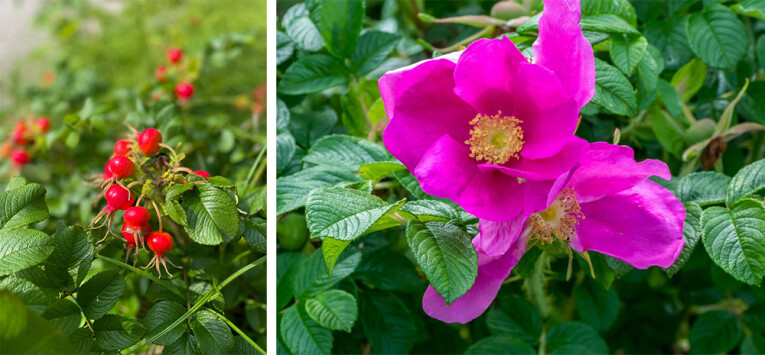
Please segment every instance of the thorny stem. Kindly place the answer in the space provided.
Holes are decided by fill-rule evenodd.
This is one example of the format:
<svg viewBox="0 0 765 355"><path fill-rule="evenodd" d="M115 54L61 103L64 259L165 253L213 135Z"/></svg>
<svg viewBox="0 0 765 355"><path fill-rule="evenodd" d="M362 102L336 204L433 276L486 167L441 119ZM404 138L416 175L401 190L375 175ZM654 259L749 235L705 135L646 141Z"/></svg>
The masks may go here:
<svg viewBox="0 0 765 355"><path fill-rule="evenodd" d="M84 313L84 311L77 301L77 299L74 294L70 291L68 290L64 290L64 291L67 295L72 297L74 299L75 303L80 310L87 323L88 326L91 331L92 335L95 336L95 333L92 322L89 319Z"/></svg>
<svg viewBox="0 0 765 355"><path fill-rule="evenodd" d="M207 310L219 318L224 322L237 333L246 341L252 346L258 350L261 354L266 355L266 352L259 346L241 330L235 325L222 315L212 310Z"/></svg>

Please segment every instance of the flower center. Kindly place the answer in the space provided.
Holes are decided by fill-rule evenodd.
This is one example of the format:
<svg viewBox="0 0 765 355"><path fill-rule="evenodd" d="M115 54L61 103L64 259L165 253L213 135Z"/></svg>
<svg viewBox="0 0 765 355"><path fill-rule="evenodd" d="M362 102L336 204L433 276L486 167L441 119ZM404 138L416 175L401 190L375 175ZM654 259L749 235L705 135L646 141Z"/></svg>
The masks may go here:
<svg viewBox="0 0 765 355"><path fill-rule="evenodd" d="M573 188L569 188L561 191L555 201L545 210L530 216L528 220L528 224L531 229L531 236L540 240L543 244L548 243L552 244L555 237L569 243L575 235L576 227L585 216L581 212L580 206L574 194Z"/></svg>
<svg viewBox="0 0 765 355"><path fill-rule="evenodd" d="M523 135L523 131L520 125L521 121L512 116L503 116L500 110L497 115L490 116L478 114L470 123L473 126L470 132L471 138L464 142L470 146L471 152L470 157L474 158L479 161L484 160L491 164L502 164L508 161L512 157L517 159L519 157L518 153L522 150L524 144Z"/></svg>

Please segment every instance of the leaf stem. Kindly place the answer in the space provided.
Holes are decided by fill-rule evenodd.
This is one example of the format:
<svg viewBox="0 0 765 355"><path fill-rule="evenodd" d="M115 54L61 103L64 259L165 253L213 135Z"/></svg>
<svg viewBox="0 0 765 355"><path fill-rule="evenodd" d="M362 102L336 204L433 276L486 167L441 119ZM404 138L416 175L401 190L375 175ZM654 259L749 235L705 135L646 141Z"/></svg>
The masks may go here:
<svg viewBox="0 0 765 355"><path fill-rule="evenodd" d="M68 290L64 290L65 293L73 298L76 304L86 321L87 325L91 331L93 336L95 336L95 332L92 323L84 313L84 311L77 301L76 297L75 296L72 292Z"/></svg>
<svg viewBox="0 0 765 355"><path fill-rule="evenodd" d="M223 321L253 347L258 350L261 354L266 355L266 352L259 346L239 328L231 322L224 316L212 310L207 310L218 317Z"/></svg>
<svg viewBox="0 0 765 355"><path fill-rule="evenodd" d="M132 266L123 262L100 255L96 255L96 259L97 258L102 260L124 268L134 272L153 281L166 288L183 299L185 299L186 296L173 285L166 281L160 279L148 272Z"/></svg>

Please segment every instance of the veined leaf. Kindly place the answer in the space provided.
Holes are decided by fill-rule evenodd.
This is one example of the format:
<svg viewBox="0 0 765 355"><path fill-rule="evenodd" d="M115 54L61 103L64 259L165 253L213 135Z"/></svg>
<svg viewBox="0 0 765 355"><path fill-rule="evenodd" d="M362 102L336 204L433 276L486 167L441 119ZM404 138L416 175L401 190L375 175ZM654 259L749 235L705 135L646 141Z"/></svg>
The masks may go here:
<svg viewBox="0 0 765 355"><path fill-rule="evenodd" d="M182 205L186 210L186 217L189 225L185 228L191 239L200 244L209 245L216 245L239 235L239 220L235 202L227 191L207 184L197 184L191 192L184 195Z"/></svg>
<svg viewBox="0 0 765 355"><path fill-rule="evenodd" d="M634 90L628 79L622 74L620 70L599 59L595 58L596 72L596 93L591 102L598 104L612 113L625 116L632 116L636 113L637 107L637 101Z"/></svg>
<svg viewBox="0 0 765 355"><path fill-rule="evenodd" d="M341 330L350 333L358 315L358 309L355 297L347 292L340 290L328 290L306 300L305 307L309 316L323 327L333 330Z"/></svg>
<svg viewBox="0 0 765 355"><path fill-rule="evenodd" d="M691 14L688 18L685 27L691 49L706 63L713 67L727 69L734 67L746 52L748 45L747 37L741 35L746 33L746 29L735 13L725 6L718 4L714 4L704 8L703 12Z"/></svg>
<svg viewBox="0 0 765 355"><path fill-rule="evenodd" d="M309 193L317 188L325 186L343 186L364 181L359 176L346 169L329 166L316 166L302 171L290 176L283 177L277 180L277 216L294 210L304 206L308 198Z"/></svg>
<svg viewBox="0 0 765 355"><path fill-rule="evenodd" d="M287 309L281 318L279 330L282 339L290 351L296 354L331 354L332 350L333 340L332 331L321 326L308 315L305 309L305 303L301 302L294 305Z"/></svg>
<svg viewBox="0 0 765 355"><path fill-rule="evenodd" d="M673 265L663 270L671 277L679 271L689 259L701 236L701 230L700 221L702 210L698 204L694 202L683 203L686 211L686 217L683 226L683 235L685 242L682 252Z"/></svg>
<svg viewBox="0 0 765 355"><path fill-rule="evenodd" d="M346 168L353 171L358 171L361 166L365 164L379 162L390 162L394 161L383 146L365 139L344 135L330 135L319 140L312 146L302 161L319 165L328 165Z"/></svg>
<svg viewBox="0 0 765 355"><path fill-rule="evenodd" d="M765 189L765 158L742 168L729 182L726 193L726 204L731 205L736 201L740 199L751 195Z"/></svg>

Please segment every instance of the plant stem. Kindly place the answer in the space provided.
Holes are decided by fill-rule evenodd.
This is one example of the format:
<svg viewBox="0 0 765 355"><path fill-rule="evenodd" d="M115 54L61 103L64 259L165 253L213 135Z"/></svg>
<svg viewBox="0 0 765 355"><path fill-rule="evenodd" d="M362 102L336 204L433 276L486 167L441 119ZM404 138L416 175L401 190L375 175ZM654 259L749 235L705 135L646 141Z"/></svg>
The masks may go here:
<svg viewBox="0 0 765 355"><path fill-rule="evenodd" d="M84 313L84 311L77 301L76 297L74 295L71 291L65 290L64 291L65 293L70 296L74 299L75 303L80 310L82 314L85 319L88 326L91 331L93 336L95 336L95 332L92 323Z"/></svg>
<svg viewBox="0 0 765 355"><path fill-rule="evenodd" d="M134 272L153 281L166 288L177 295L183 299L185 299L186 296L173 285L166 281L160 279L148 272L114 259L109 258L101 255L96 255L96 259L97 258L102 260L124 268Z"/></svg>
<svg viewBox="0 0 765 355"><path fill-rule="evenodd" d="M536 262L532 276L524 280L524 285L529 298L532 304L534 304L538 308L543 319L547 319L549 317L551 310L546 298L545 291L546 278L544 273L548 262L546 254L542 253Z"/></svg>
<svg viewBox="0 0 765 355"><path fill-rule="evenodd" d="M258 155L249 172L246 179L247 183L246 187L248 188L251 186L255 179L252 178L256 175L255 174L256 170L260 164L261 161L264 156L266 150L267 149L263 148Z"/></svg>
<svg viewBox="0 0 765 355"><path fill-rule="evenodd" d="M207 310L218 317L223 321L253 347L258 350L261 354L266 355L266 352L259 346L241 330L224 316L212 310Z"/></svg>

